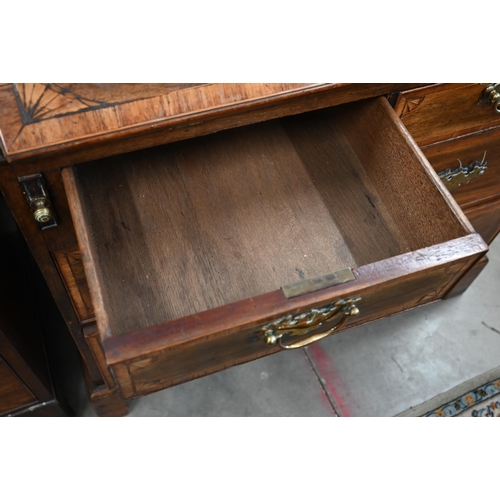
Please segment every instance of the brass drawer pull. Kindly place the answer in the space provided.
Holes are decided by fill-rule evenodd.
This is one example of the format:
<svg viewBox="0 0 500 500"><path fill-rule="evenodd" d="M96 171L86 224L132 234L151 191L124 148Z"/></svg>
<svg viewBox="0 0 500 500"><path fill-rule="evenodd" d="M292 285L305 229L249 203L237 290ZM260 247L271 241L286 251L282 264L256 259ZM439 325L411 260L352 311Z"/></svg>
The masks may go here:
<svg viewBox="0 0 500 500"><path fill-rule="evenodd" d="M500 83L489 84L483 92L481 99L478 104L485 102L489 103L494 105L494 108L497 113L500 113Z"/></svg>
<svg viewBox="0 0 500 500"><path fill-rule="evenodd" d="M47 198L38 198L34 199L30 205L34 212L34 217L37 222L42 223L46 223L50 222L53 217L52 211L49 207L50 203Z"/></svg>
<svg viewBox="0 0 500 500"><path fill-rule="evenodd" d="M283 349L294 349L304 347L312 343L320 340L328 336L341 327L346 321L349 316L354 316L360 313L356 303L361 302L361 298L342 299L323 307L313 309L307 312L296 315L286 315L273 322L266 325L255 333L262 335L268 345L274 345L277 343ZM293 344L287 344L283 343L284 339L289 337L306 335L339 315L342 315L340 321L327 331L312 335Z"/></svg>
<svg viewBox="0 0 500 500"><path fill-rule="evenodd" d="M29 175L19 178L19 181L26 199L35 219L42 230L57 227L57 223L54 212L51 206L51 203L43 176L40 172L36 174Z"/></svg>
<svg viewBox="0 0 500 500"><path fill-rule="evenodd" d="M441 179L444 183L449 191L451 191L459 187L463 184L467 184L473 179L483 174L487 168L487 162L485 161L486 151L485 152L482 161L475 161L464 167L459 159L460 166L455 169L448 168L438 174Z"/></svg>

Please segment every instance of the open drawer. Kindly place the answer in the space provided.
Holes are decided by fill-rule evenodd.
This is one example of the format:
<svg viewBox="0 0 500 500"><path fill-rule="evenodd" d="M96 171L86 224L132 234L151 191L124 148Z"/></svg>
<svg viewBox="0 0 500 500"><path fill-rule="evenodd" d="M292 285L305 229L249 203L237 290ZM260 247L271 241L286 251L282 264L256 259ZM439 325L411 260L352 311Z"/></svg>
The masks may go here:
<svg viewBox="0 0 500 500"><path fill-rule="evenodd" d="M481 237L477 235L385 99L379 98L230 130L207 136L83 164L63 170L63 177L82 253L106 360L112 368L125 398L132 398L285 349L300 347L327 335L442 298L488 249Z"/></svg>

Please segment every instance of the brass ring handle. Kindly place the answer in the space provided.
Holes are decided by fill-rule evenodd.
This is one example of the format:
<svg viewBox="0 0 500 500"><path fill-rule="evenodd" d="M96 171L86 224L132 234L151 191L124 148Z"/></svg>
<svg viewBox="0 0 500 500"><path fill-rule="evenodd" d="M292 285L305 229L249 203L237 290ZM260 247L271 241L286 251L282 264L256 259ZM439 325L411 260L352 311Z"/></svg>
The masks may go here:
<svg viewBox="0 0 500 500"><path fill-rule="evenodd" d="M313 309L307 312L295 316L291 315L284 316L265 326L256 332L259 336L263 336L268 345L274 345L277 343L281 348L286 350L304 347L322 339L330 335L341 327L347 321L348 317L359 314L359 310L356 304L362 299L358 297L350 299L342 299L322 307ZM330 321L339 315L343 315L336 325L324 332L314 334L293 344L284 344L283 339L294 336L303 336L319 328L325 323Z"/></svg>

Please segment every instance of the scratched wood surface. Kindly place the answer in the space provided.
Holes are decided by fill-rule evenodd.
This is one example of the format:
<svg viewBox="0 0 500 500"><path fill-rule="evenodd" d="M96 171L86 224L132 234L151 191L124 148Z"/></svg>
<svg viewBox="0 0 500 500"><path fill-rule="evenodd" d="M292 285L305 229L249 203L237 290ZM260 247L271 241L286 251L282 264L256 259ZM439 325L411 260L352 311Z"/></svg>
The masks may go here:
<svg viewBox="0 0 500 500"><path fill-rule="evenodd" d="M467 235L470 229L436 182L414 146L410 144L391 107L382 99L358 105L341 107L224 132L212 136L82 165L63 173L101 333L110 337L273 291L283 285L346 267L357 267ZM372 130L383 130L386 140L369 149L365 143Z"/></svg>

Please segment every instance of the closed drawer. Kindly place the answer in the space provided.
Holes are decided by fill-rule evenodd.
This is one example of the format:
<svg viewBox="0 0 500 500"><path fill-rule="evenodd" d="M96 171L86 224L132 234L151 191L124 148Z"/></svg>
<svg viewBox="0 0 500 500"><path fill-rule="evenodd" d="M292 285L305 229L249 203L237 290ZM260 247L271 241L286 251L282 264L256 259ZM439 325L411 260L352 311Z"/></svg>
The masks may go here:
<svg viewBox="0 0 500 500"><path fill-rule="evenodd" d="M463 210L475 229L489 245L500 230L500 127L495 127L481 132L423 147L422 150L432 165Z"/></svg>
<svg viewBox="0 0 500 500"><path fill-rule="evenodd" d="M438 174L442 174L448 170L452 171L443 180L444 184L449 188L455 198L462 208L481 203L500 197L500 126L459 138L441 142L421 148L423 152ZM468 176L460 172L460 166L469 168L471 172ZM485 170L481 167L481 163L486 166Z"/></svg>
<svg viewBox="0 0 500 500"><path fill-rule="evenodd" d="M500 125L500 114L495 112L493 105L485 104L478 105L484 90L489 84L440 84L400 93L395 106L396 112L419 146L422 146L473 132L498 125Z"/></svg>
<svg viewBox="0 0 500 500"><path fill-rule="evenodd" d="M465 214L475 229L488 244L489 244L493 241L500 231L500 198L482 204L465 209Z"/></svg>
<svg viewBox="0 0 500 500"><path fill-rule="evenodd" d="M76 166L62 172L106 357L126 398L136 397L288 348L299 346L333 332L358 325L442 298L488 248L474 231L384 98L376 99L231 130L209 136ZM298 288L285 286L300 281Z"/></svg>

